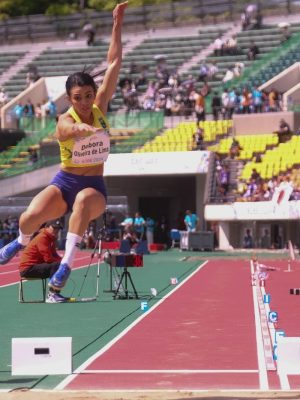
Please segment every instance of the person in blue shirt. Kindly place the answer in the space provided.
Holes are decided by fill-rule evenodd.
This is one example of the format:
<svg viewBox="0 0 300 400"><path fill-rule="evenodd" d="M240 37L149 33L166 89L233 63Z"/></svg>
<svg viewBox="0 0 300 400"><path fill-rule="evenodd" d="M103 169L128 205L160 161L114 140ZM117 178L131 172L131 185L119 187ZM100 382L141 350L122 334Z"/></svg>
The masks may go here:
<svg viewBox="0 0 300 400"><path fill-rule="evenodd" d="M146 221L145 220L141 215L141 213L140 212L136 212L135 217L133 221L133 227L138 239L142 239L144 234Z"/></svg>
<svg viewBox="0 0 300 400"><path fill-rule="evenodd" d="M49 99L49 101L47 105L47 114L50 118L51 117L55 118L57 115L57 108L55 102L51 99Z"/></svg>
<svg viewBox="0 0 300 400"><path fill-rule="evenodd" d="M255 86L252 92L252 99L254 111L255 113L262 112L263 99L262 96L263 96L261 91L259 90L257 86Z"/></svg>
<svg viewBox="0 0 300 400"><path fill-rule="evenodd" d="M17 103L13 109L13 115L16 120L17 126L18 129L20 126L20 121L23 115L24 109L23 105L19 102L20 103Z"/></svg>
<svg viewBox="0 0 300 400"><path fill-rule="evenodd" d="M126 215L124 219L121 223L120 225L121 225L125 227L132 226L133 224L133 218L129 216L131 215L127 214Z"/></svg>
<svg viewBox="0 0 300 400"><path fill-rule="evenodd" d="M186 214L184 221L186 226L186 230L189 232L195 232L197 227L198 219L197 215L193 213L189 210L188 211L187 209Z"/></svg>

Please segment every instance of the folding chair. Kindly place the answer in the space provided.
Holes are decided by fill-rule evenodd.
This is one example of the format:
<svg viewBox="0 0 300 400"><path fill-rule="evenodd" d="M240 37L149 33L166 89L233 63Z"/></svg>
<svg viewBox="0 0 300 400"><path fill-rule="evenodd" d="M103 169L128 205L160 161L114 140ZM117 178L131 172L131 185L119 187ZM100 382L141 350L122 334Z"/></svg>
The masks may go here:
<svg viewBox="0 0 300 400"><path fill-rule="evenodd" d="M30 278L20 277L19 286L19 302L22 303L41 303L45 302L46 298L47 279L45 278ZM34 300L25 300L24 295L24 282L26 282L27 281L41 281L42 283L42 299Z"/></svg>

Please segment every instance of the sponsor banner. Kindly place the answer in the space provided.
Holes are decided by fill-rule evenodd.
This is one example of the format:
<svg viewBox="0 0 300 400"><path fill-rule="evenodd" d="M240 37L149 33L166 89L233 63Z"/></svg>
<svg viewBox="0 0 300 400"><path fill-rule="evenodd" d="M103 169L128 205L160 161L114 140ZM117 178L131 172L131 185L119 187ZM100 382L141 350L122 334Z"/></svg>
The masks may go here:
<svg viewBox="0 0 300 400"><path fill-rule="evenodd" d="M208 169L208 164L210 152L208 151L192 151L188 152L175 152L138 153L110 154L105 165L105 176L121 176L144 175L155 175L178 174L186 174L207 173Z"/></svg>
<svg viewBox="0 0 300 400"><path fill-rule="evenodd" d="M291 220L300 218L300 201L290 201L278 203L273 201L265 201L260 202L238 202L229 204L211 205L205 205L205 219L209 221L216 221L253 220Z"/></svg>

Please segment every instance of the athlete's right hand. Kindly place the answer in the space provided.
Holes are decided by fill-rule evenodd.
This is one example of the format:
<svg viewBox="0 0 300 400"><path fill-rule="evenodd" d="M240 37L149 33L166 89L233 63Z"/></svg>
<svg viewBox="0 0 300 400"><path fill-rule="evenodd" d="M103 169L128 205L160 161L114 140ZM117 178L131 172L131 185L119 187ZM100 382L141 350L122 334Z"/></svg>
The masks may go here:
<svg viewBox="0 0 300 400"><path fill-rule="evenodd" d="M72 129L72 131L74 135L74 137L86 137L96 132L98 128L96 128L88 124L84 123L74 123Z"/></svg>

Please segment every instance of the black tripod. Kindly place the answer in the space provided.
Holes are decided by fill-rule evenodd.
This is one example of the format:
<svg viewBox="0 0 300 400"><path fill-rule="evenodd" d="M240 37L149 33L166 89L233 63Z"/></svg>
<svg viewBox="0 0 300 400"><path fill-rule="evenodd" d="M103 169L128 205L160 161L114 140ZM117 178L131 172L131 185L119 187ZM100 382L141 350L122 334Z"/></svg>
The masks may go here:
<svg viewBox="0 0 300 400"><path fill-rule="evenodd" d="M135 295L136 300L137 299L139 298L130 273L127 268L128 267L123 267L123 271L117 288L113 297L114 299L118 298L119 299L127 299L132 298L129 296L128 289L128 278L130 282ZM122 296L120 293L120 289L122 286L122 282L124 278L124 293Z"/></svg>
<svg viewBox="0 0 300 400"><path fill-rule="evenodd" d="M89 271L91 265L95 255L98 249L97 275L96 280L96 294L94 299L96 300L99 296L99 289L100 267L101 260L102 246L102 242L107 230L106 223L106 215L107 211L105 211L103 215L103 224L102 228L99 229L96 240L95 244L86 273L85 273L84 277L80 290L78 294L80 296L82 290Z"/></svg>

